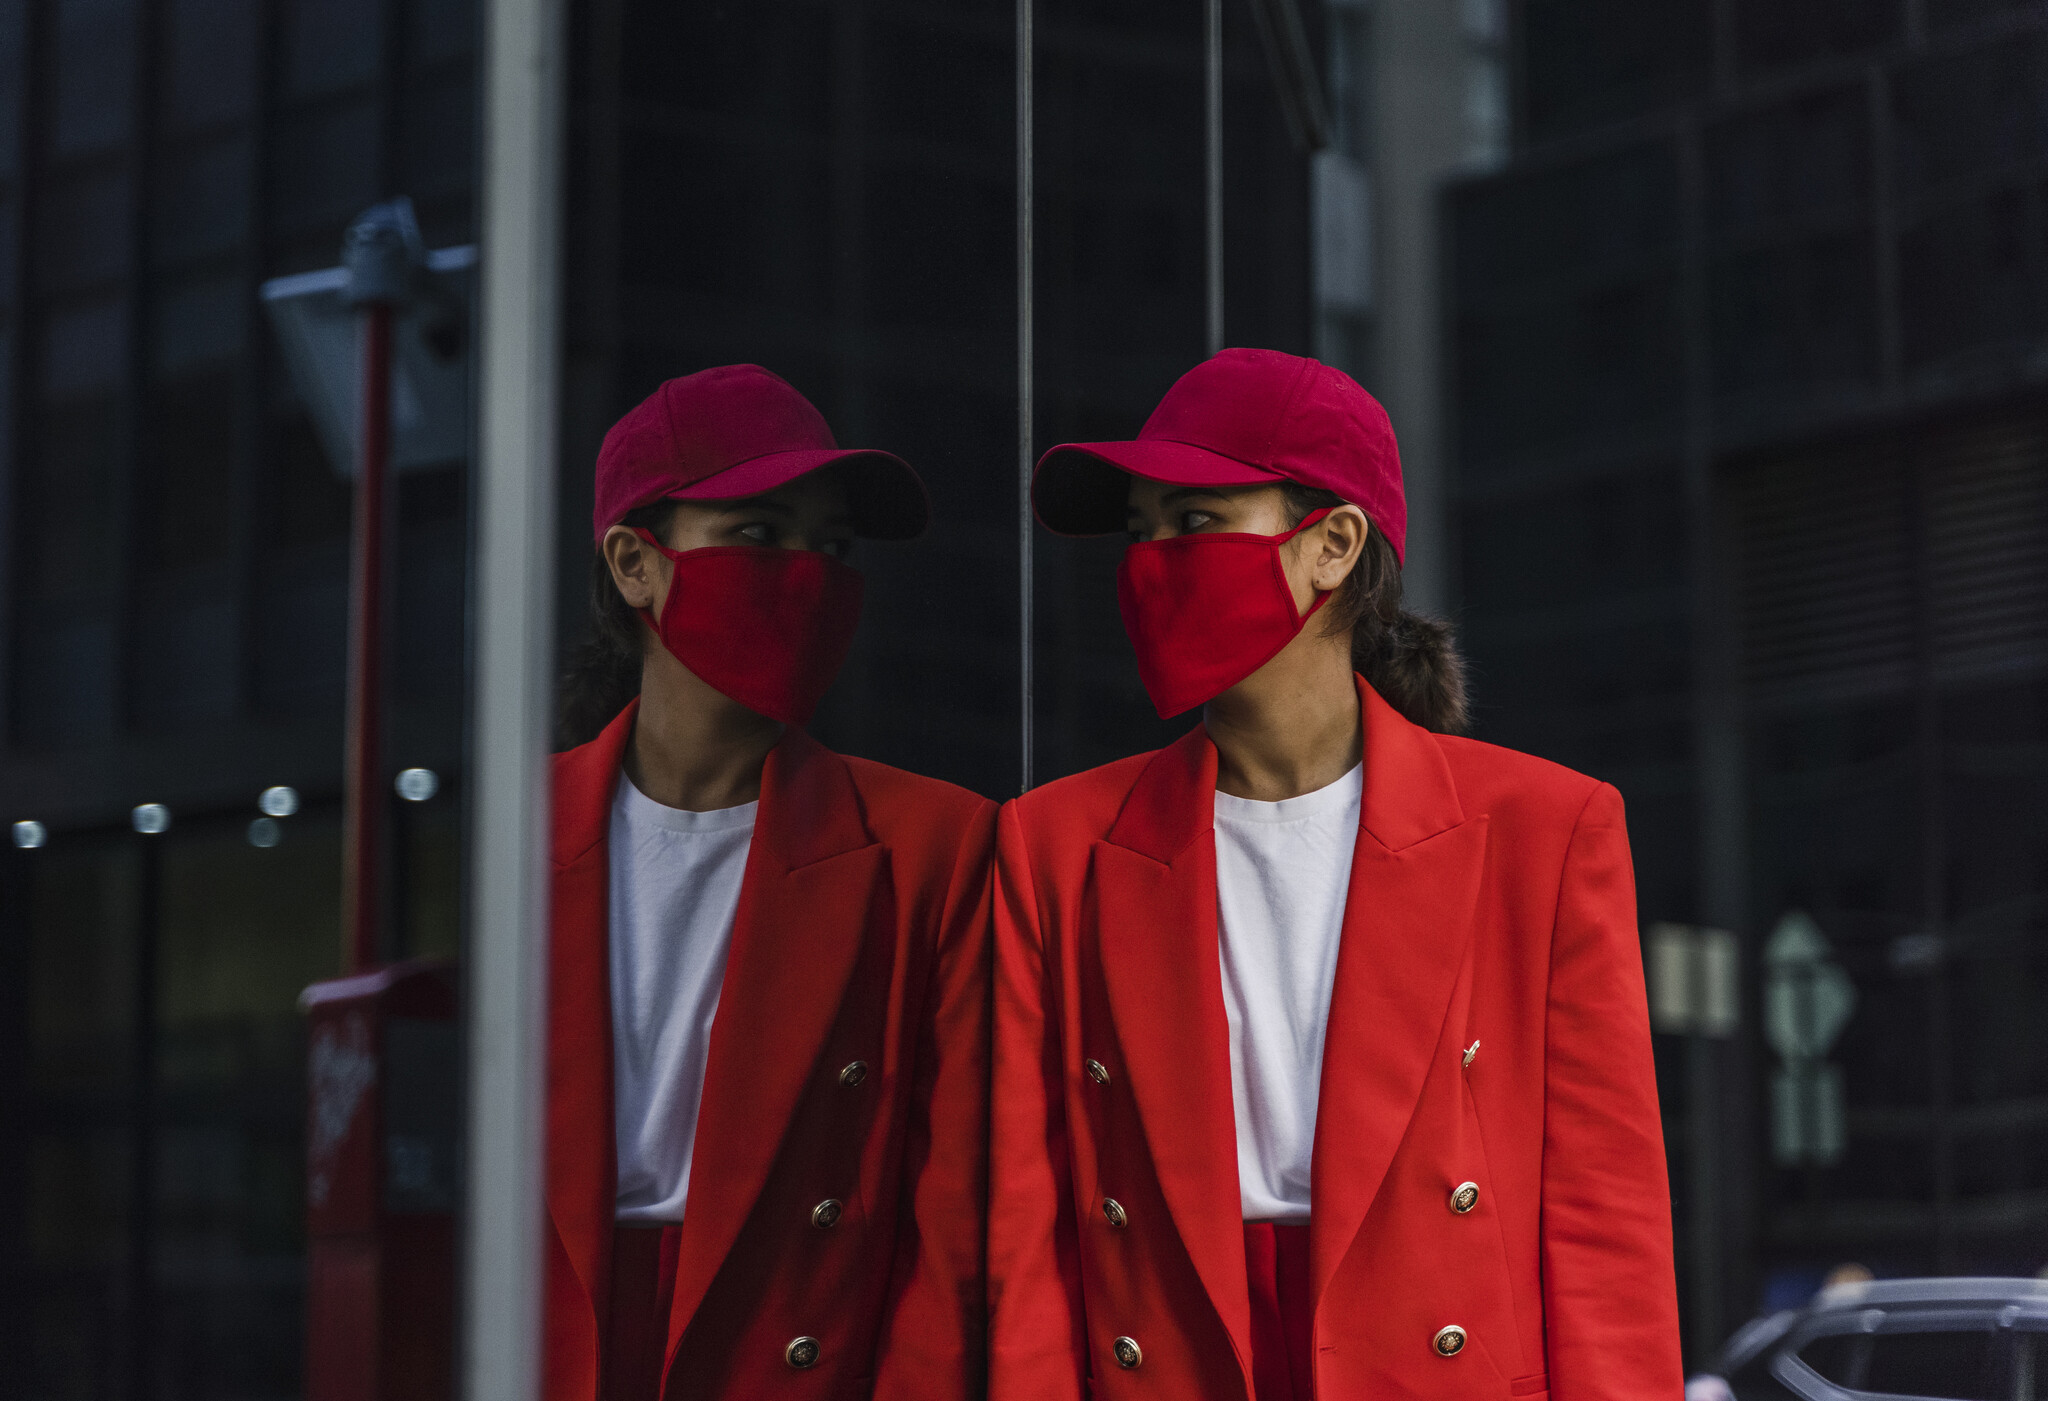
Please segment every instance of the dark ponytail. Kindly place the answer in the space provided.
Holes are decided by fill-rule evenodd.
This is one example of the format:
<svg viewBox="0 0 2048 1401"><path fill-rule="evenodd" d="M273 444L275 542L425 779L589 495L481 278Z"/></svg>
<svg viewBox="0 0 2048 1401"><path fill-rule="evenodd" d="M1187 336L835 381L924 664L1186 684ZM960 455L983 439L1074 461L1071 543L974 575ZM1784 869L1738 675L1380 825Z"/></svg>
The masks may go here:
<svg viewBox="0 0 2048 1401"><path fill-rule="evenodd" d="M1353 666L1391 706L1411 722L1437 733L1462 733L1469 725L1464 666L1449 623L1402 609L1400 563L1382 532L1370 530L1360 560L1321 612L1329 633L1350 632ZM1346 504L1336 493L1289 482L1282 487L1293 526L1315 510Z"/></svg>
<svg viewBox="0 0 2048 1401"><path fill-rule="evenodd" d="M590 630L574 651L560 685L557 736L559 748L570 748L592 741L640 691L646 627L618 590L602 551L592 555L588 578ZM661 501L637 508L624 517L621 524L664 535L675 509L672 502Z"/></svg>

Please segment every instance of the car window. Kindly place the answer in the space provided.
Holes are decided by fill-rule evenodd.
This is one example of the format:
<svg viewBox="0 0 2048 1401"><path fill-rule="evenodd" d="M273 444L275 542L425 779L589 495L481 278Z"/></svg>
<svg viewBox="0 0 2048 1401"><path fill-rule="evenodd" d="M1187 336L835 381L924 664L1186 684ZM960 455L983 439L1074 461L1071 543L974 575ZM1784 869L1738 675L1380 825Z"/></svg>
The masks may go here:
<svg viewBox="0 0 2048 1401"><path fill-rule="evenodd" d="M1798 1350L1799 1358L1826 1380L1846 1388L1859 1389L1864 1388L1870 1357L1871 1335L1859 1332L1814 1337Z"/></svg>
<svg viewBox="0 0 2048 1401"><path fill-rule="evenodd" d="M1873 1335L1867 1373L1859 1389L1876 1394L1951 1399L1955 1401L2009 1401L2012 1391L2005 1364L2003 1338L1993 1331L1948 1331L1944 1332L1892 1332Z"/></svg>

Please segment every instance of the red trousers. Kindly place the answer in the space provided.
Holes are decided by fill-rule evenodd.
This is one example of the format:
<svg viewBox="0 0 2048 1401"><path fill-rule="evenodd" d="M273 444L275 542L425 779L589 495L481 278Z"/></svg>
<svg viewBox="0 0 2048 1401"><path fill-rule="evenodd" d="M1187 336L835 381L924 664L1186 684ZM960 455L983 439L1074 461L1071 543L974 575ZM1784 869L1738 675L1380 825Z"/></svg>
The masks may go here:
<svg viewBox="0 0 2048 1401"><path fill-rule="evenodd" d="M660 1401L680 1230L676 1225L621 1225L614 1228L609 1316L602 1362L600 1401Z"/></svg>
<svg viewBox="0 0 2048 1401"><path fill-rule="evenodd" d="M1308 1225L1246 1221L1243 1231L1250 1300L1256 1401L1311 1401L1313 1385L1312 1325L1313 1321Z"/></svg>

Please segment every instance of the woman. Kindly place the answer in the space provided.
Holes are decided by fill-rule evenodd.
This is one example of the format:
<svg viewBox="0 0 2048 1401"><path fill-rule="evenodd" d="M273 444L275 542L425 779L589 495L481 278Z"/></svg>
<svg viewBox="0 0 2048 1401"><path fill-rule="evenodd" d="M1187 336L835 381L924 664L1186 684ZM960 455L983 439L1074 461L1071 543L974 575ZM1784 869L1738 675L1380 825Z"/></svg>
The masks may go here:
<svg viewBox="0 0 2048 1401"><path fill-rule="evenodd" d="M982 1374L982 1206L985 1196L987 897L994 805L948 784L827 751L801 729L844 658L860 605L860 578L842 561L854 538L908 539L926 523L923 488L906 464L883 453L838 450L820 414L788 384L756 366L726 366L668 382L610 430L597 460L592 596L597 630L569 683L565 721L601 731L555 759L547 1181L546 1394L552 1401L781 1396L958 1398L979 1392Z"/></svg>
<svg viewBox="0 0 2048 1401"><path fill-rule="evenodd" d="M993 1398L1152 1397L1343 1401L1367 1398L1676 1398L1681 1391L1667 1191L1621 799L1612 788L1545 762L1449 735L1465 719L1460 671L1446 629L1399 608L1405 509L1394 435L1378 403L1336 370L1272 351L1228 350L1182 377L1134 441L1057 447L1040 462L1033 495L1042 522L1067 535L1130 531L1118 592L1143 681L1163 717L1203 705L1202 723L1176 744L1042 787L1006 806L999 823L990 1293Z"/></svg>

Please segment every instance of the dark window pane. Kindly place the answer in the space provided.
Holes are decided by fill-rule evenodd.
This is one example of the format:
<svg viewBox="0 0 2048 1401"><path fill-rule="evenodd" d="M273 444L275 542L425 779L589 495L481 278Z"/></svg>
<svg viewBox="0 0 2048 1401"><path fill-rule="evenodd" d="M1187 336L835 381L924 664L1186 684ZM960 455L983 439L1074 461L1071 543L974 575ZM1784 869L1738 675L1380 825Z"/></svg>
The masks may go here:
<svg viewBox="0 0 2048 1401"><path fill-rule="evenodd" d="M143 446L144 466L138 499L137 534L144 564L151 569L174 569L227 558L234 544L233 473L235 406L235 381L231 372L221 371L160 385L152 393Z"/></svg>
<svg viewBox="0 0 2048 1401"><path fill-rule="evenodd" d="M34 270L36 287L46 292L59 293L118 279L125 273L129 254L130 205L128 176L117 171L56 181L38 203Z"/></svg>
<svg viewBox="0 0 2048 1401"><path fill-rule="evenodd" d="M258 640L256 683L258 706L274 714L338 714L342 706L345 672L348 597L346 545L339 543L296 550L288 558L289 572L281 571L276 586L261 591L256 601Z"/></svg>
<svg viewBox="0 0 2048 1401"><path fill-rule="evenodd" d="M1902 69L1894 85L1898 179L1904 195L1917 196L1975 177L2021 172L2048 161L2048 86L2039 76L2048 69L2048 37L2034 34Z"/></svg>
<svg viewBox="0 0 2048 1401"><path fill-rule="evenodd" d="M626 7L622 82L628 97L688 111L716 113L772 128L823 131L826 125L832 88L829 47L835 22L826 8L784 3L763 3L746 5L639 4Z"/></svg>
<svg viewBox="0 0 2048 1401"><path fill-rule="evenodd" d="M1609 120L1683 100L1703 88L1712 47L1710 8L1704 0L1664 0L1648 4L1635 0L1527 0L1523 12L1523 78L1528 129L1531 137L1549 137L1575 126Z"/></svg>
<svg viewBox="0 0 2048 1401"><path fill-rule="evenodd" d="M466 76L411 91L403 114L399 150L401 186L418 201L467 192L474 184L476 102L473 87Z"/></svg>
<svg viewBox="0 0 2048 1401"><path fill-rule="evenodd" d="M236 136L201 146L180 148L162 156L156 176L151 231L151 254L161 264L231 253L239 246L247 227L252 169L248 137Z"/></svg>
<svg viewBox="0 0 2048 1401"><path fill-rule="evenodd" d="M1799 1352L1800 1359L1825 1379L1842 1386L1860 1387L1867 1369L1870 1350L1870 1339L1864 1333L1830 1335L1810 1340Z"/></svg>
<svg viewBox="0 0 2048 1401"><path fill-rule="evenodd" d="M18 547L22 556L24 593L30 600L104 595L109 581L108 555L120 546L106 534L111 523L117 468L117 417L113 400L91 398L45 412L34 434L28 459L19 475Z"/></svg>
<svg viewBox="0 0 2048 1401"><path fill-rule="evenodd" d="M460 57L472 52L476 44L478 20L475 0L416 0L411 9L413 56L417 62L428 63Z"/></svg>
<svg viewBox="0 0 2048 1401"><path fill-rule="evenodd" d="M1916 369L1956 357L2027 353L2048 330L2048 243L2039 234L2048 224L2048 181L2021 187L2001 187L1939 210L1900 237L1901 316L1906 365Z"/></svg>
<svg viewBox="0 0 2048 1401"><path fill-rule="evenodd" d="M17 631L16 740L26 749L49 749L104 741L114 734L117 721L117 669L114 622L110 610L102 606L75 608L44 604L20 612Z"/></svg>
<svg viewBox="0 0 2048 1401"><path fill-rule="evenodd" d="M258 76L258 43L261 33L260 0L170 0L164 22L166 28L160 96L164 119L174 128L186 129L247 118L255 110Z"/></svg>
<svg viewBox="0 0 2048 1401"><path fill-rule="evenodd" d="M129 313L126 301L112 300L73 306L51 313L46 324L42 350L42 386L45 397L55 399L106 391L123 379L129 347Z"/></svg>
<svg viewBox="0 0 2048 1401"><path fill-rule="evenodd" d="M289 97L313 96L371 82L376 75L382 39L380 19L387 7L361 4L359 0L284 0L285 91Z"/></svg>
<svg viewBox="0 0 2048 1401"><path fill-rule="evenodd" d="M17 94L24 90L26 56L27 0L0 0L0 93ZM21 157L21 102L14 100L0 102L0 182L10 181L19 168Z"/></svg>
<svg viewBox="0 0 2048 1401"><path fill-rule="evenodd" d="M1894 0L1738 0L1735 16L1738 52L1745 65L1772 66L1860 52L1893 41L1900 25L1902 6Z"/></svg>
<svg viewBox="0 0 2048 1401"><path fill-rule="evenodd" d="M152 311L151 372L165 376L187 375L197 369L232 359L241 351L247 309L243 285L238 278L228 277L176 286L159 296Z"/></svg>
<svg viewBox="0 0 2048 1401"><path fill-rule="evenodd" d="M303 1321L303 1023L292 1011L298 990L336 972L340 833L331 811L292 817L278 846L260 850L244 841L242 821L172 835L165 849L160 980L160 1079L165 1091L157 1171L159 1325L155 1333L160 1374L180 1378L188 1395L210 1397L286 1396L299 1394Z"/></svg>
<svg viewBox="0 0 2048 1401"><path fill-rule="evenodd" d="M1707 144L1709 229L1723 240L1777 234L1822 222L1864 218L1869 189L1868 118L1863 88L1859 87L1820 94L1732 121L1710 131Z"/></svg>
<svg viewBox="0 0 2048 1401"><path fill-rule="evenodd" d="M278 224L287 233L301 233L311 226L327 224L334 226L331 261L338 260L341 226L376 199L376 116L374 106L367 101L291 119L279 125L273 173Z"/></svg>
<svg viewBox="0 0 2048 1401"><path fill-rule="evenodd" d="M2033 0L1923 0L1928 24L1933 25L1963 23L2024 8Z"/></svg>
<svg viewBox="0 0 2048 1401"><path fill-rule="evenodd" d="M1709 267L1710 326L1714 342L1715 388L1724 403L1790 401L1837 386L1858 386L1874 382L1876 371L1876 290L1869 237L1858 234L1763 249L1719 260Z"/></svg>
<svg viewBox="0 0 2048 1401"><path fill-rule="evenodd" d="M305 544L333 540L349 533L352 497L351 485L330 463L305 412L293 402L281 406L274 421L266 468L274 474L270 491L276 512L272 529L277 543L289 550Z"/></svg>
<svg viewBox="0 0 2048 1401"><path fill-rule="evenodd" d="M226 596L226 571L209 571L213 576L159 576L151 581L137 602L131 676L132 694L130 712L138 728L162 735L199 723L228 719L238 710L239 611Z"/></svg>
<svg viewBox="0 0 2048 1401"><path fill-rule="evenodd" d="M15 201L7 196L4 187L0 187L0 289L8 289L0 292L0 320L4 320L6 315L5 303L10 299L18 269L20 253L17 212Z"/></svg>
<svg viewBox="0 0 2048 1401"><path fill-rule="evenodd" d="M1988 1330L1975 1332L1886 1333L1874 1338L1866 1389L1877 1393L1971 1401L2001 1401L2012 1394L2009 1382L2001 1386L1998 1351L2003 1341L1998 1333Z"/></svg>
<svg viewBox="0 0 2048 1401"><path fill-rule="evenodd" d="M117 146L129 138L135 80L136 30L133 0L60 0L56 7L54 85L51 144L58 156Z"/></svg>

